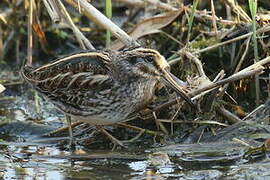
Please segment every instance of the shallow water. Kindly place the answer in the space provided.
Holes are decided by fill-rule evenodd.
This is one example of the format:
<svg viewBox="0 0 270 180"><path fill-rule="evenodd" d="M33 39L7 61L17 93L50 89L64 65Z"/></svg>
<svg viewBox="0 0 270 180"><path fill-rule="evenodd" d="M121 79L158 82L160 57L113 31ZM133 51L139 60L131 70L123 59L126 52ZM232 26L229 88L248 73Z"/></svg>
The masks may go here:
<svg viewBox="0 0 270 180"><path fill-rule="evenodd" d="M172 160L169 164L165 164L158 166L151 166L149 163L149 159L141 160L135 158L131 159L128 154L126 159L123 157L123 152L100 151L98 152L87 152L82 155L74 155L69 152L59 150L53 146L49 147L39 146L24 146L19 148L12 145L3 150L0 160L0 168L1 176L5 179L164 179L168 178L175 179L255 179L268 179L270 176L269 167L270 169L270 163L269 158L256 163L237 163L229 165L217 165L206 168L201 167L200 169L196 168L196 165L180 166L176 161ZM119 160L117 157L120 153L122 156ZM206 160L201 158L202 162Z"/></svg>

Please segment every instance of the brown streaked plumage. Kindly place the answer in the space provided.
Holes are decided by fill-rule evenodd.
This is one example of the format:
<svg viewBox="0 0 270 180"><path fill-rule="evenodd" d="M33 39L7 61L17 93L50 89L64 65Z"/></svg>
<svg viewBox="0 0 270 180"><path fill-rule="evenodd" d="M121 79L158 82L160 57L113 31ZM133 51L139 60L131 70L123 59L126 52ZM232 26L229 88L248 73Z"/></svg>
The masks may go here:
<svg viewBox="0 0 270 180"><path fill-rule="evenodd" d="M22 68L22 77L35 88L39 92L46 97L63 112L77 120L89 123L95 125L103 125L112 124L126 120L129 115L138 112L151 103L156 87L159 83L164 83L171 87L189 103L193 105L190 99L177 84L172 76L169 72L169 65L160 53L151 49L137 48L132 50L120 51L106 51L84 52L79 53L62 58L43 66L36 68L26 66Z"/></svg>

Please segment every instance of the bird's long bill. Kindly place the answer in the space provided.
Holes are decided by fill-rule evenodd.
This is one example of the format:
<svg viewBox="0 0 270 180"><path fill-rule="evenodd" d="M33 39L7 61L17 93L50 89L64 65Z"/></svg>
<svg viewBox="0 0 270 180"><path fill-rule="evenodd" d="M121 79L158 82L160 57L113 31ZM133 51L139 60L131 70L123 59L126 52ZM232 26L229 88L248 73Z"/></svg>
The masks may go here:
<svg viewBox="0 0 270 180"><path fill-rule="evenodd" d="M165 84L172 88L177 94L178 94L187 102L194 108L196 108L196 106L192 101L190 97L184 92L176 81L177 80L179 80L180 83L182 81L180 80L165 69L163 69L162 71L163 73L163 77L162 75L164 82L165 80Z"/></svg>

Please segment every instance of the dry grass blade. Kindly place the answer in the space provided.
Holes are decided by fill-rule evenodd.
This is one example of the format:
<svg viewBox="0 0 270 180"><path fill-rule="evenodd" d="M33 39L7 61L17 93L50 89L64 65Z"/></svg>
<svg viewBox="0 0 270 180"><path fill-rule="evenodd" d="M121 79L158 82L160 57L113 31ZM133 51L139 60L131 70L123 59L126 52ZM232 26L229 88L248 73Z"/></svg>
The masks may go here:
<svg viewBox="0 0 270 180"><path fill-rule="evenodd" d="M162 10L169 11L174 11L178 9L174 7L169 4L164 3L157 0L115 0L113 1L125 3L133 6L140 7L146 7L144 6L150 5Z"/></svg>
<svg viewBox="0 0 270 180"><path fill-rule="evenodd" d="M69 26L70 28L73 32L82 49L88 49L95 50L94 46L91 43L84 35L76 26L73 22L63 3L62 2L58 0L57 3L59 10L61 10L61 13L62 17Z"/></svg>
<svg viewBox="0 0 270 180"><path fill-rule="evenodd" d="M34 5L34 1L32 0L30 0L30 4L28 14L29 12L28 21L28 41L27 45L28 43L27 52L27 60L26 64L28 65L32 65L32 60L33 48L32 50L33 46L33 33L32 29L33 23L33 17Z"/></svg>
<svg viewBox="0 0 270 180"><path fill-rule="evenodd" d="M3 32L1 28L0 29L0 61L3 59L4 55L3 42Z"/></svg>
<svg viewBox="0 0 270 180"><path fill-rule="evenodd" d="M209 120L193 121L178 120L174 120L173 123L189 124L202 124L213 125L217 125L226 127L229 125L216 121ZM160 122L170 123L173 121L164 119L159 119Z"/></svg>
<svg viewBox="0 0 270 180"><path fill-rule="evenodd" d="M216 18L215 7L214 2L215 1L211 0L211 8L213 20L212 19L213 24L212 22L214 30L214 31L217 36L217 30L218 32L216 20L215 16Z"/></svg>
<svg viewBox="0 0 270 180"><path fill-rule="evenodd" d="M110 31L113 35L122 41L127 47L132 46L136 46L140 45L129 36L128 37L127 33L120 28L109 19L105 16L87 1L85 0L65 0L67 3L77 8L79 3L82 9L82 13L88 18L105 29Z"/></svg>
<svg viewBox="0 0 270 180"><path fill-rule="evenodd" d="M54 23L58 23L60 22L60 18L59 13L57 10L55 1L45 0L43 0L43 2L48 12L48 14L49 14L51 18Z"/></svg>
<svg viewBox="0 0 270 180"><path fill-rule="evenodd" d="M230 6L235 13L242 19L247 22L251 22L251 20L249 16L247 14L241 7L242 6L240 6L235 2L237 1L231 0L225 0L225 3Z"/></svg>
<svg viewBox="0 0 270 180"><path fill-rule="evenodd" d="M205 91L216 88L224 84L228 83L242 79L252 76L256 74L258 74L262 73L264 68L261 66L257 64L256 65L258 66L251 66L253 67L245 71L243 70L237 73L236 73L229 77L208 85L201 88L193 91L192 94L196 95Z"/></svg>
<svg viewBox="0 0 270 180"><path fill-rule="evenodd" d="M1 84L0 85L0 92L1 94L4 90L5 91L6 88Z"/></svg>
<svg viewBox="0 0 270 180"><path fill-rule="evenodd" d="M1 21L5 24L9 23L8 22L7 17L11 15L13 11L11 10L13 9L8 9L4 10L4 11L0 13L0 21Z"/></svg>

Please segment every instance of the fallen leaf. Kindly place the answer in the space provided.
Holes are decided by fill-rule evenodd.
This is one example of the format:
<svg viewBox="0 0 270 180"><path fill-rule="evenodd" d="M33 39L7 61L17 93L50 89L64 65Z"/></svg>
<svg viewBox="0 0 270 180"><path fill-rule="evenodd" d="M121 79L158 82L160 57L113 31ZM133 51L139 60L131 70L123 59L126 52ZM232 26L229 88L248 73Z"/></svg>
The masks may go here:
<svg viewBox="0 0 270 180"><path fill-rule="evenodd" d="M168 25L169 24L183 12L183 10L182 9L178 9L180 10L172 11L154 16L149 18L147 18L138 23L129 34L134 40L136 40L141 37L147 35L161 32L158 30ZM124 47L125 45L119 40L117 40L113 42L111 46L111 49L116 50L118 50Z"/></svg>

